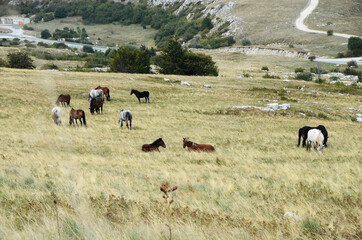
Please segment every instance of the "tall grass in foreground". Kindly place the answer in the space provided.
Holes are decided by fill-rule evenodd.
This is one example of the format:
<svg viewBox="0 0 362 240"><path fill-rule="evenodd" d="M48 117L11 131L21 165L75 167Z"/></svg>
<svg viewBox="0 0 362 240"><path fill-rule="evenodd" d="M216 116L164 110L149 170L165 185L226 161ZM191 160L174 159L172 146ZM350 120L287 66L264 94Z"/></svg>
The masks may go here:
<svg viewBox="0 0 362 240"><path fill-rule="evenodd" d="M310 238L331 239L335 238L358 239L361 233L361 178L362 132L360 123L351 121L351 107L361 110L361 90L306 82L262 79L262 72L253 72L254 79L166 76L171 79L191 82L191 87L182 86L177 82L164 82L163 76L98 73L75 73L0 69L0 165L0 239L57 239L60 231L62 238L71 239L164 239L169 237L169 229L165 229L163 212L166 207L159 194L159 183L166 179L170 182L177 182L182 192L172 206L172 239L285 239ZM305 149L296 147L298 129L305 125L315 126L324 124L330 135L327 148L320 157L315 152L307 153ZM60 92L72 95L71 107L85 109L88 128L70 127L66 125L70 108L62 107L63 126L57 127L51 119L51 110ZM104 115L89 114L88 91L98 85L107 86L111 91L112 101L104 103ZM191 137L196 142L208 142L218 149L214 154L194 153L182 148L182 137ZM291 103L291 109L268 113L255 109L239 110L231 107L245 105L263 107L273 99L281 103ZM119 109L130 109L133 114L133 130L120 129L118 125ZM152 142L161 136L168 147L159 153L145 153L141 151L142 144ZM130 89L150 91L150 104L139 104L136 98L130 95ZM288 211L295 213L300 221L290 221L282 216ZM52 192L57 196L58 227ZM204 82L213 88L203 88ZM307 113L304 118L299 112Z"/></svg>

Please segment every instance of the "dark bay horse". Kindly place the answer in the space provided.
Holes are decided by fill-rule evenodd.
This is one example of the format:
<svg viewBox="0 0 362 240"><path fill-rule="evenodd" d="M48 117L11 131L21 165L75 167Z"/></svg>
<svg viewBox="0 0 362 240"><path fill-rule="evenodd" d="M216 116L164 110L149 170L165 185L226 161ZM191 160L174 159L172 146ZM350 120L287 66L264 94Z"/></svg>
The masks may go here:
<svg viewBox="0 0 362 240"><path fill-rule="evenodd" d="M309 130L314 129L319 129L322 133L324 137L324 139L323 143L325 147L327 147L328 133L326 129L323 125L318 125L317 127L313 127L305 126L299 129L298 136L298 142L297 147L301 146L300 145L300 141L302 137L303 141L302 139L302 147L304 147L306 146L306 142L308 135Z"/></svg>
<svg viewBox="0 0 362 240"><path fill-rule="evenodd" d="M149 92L147 91L140 92L136 90L132 89L130 95L135 94L138 99L139 103L141 103L140 98L145 98L147 104L147 99L149 104Z"/></svg>
<svg viewBox="0 0 362 240"><path fill-rule="evenodd" d="M158 139L152 143L150 144L146 144L142 145L142 151L147 152L156 151L160 152L158 148L160 147L158 146L163 146L161 147L166 148L166 145L162 139L163 138L160 138Z"/></svg>
<svg viewBox="0 0 362 240"><path fill-rule="evenodd" d="M90 111L93 116L95 110L97 113L98 114L103 113L103 99L100 97L95 97L97 98L92 98L90 104Z"/></svg>
<svg viewBox="0 0 362 240"><path fill-rule="evenodd" d="M104 87L99 86L94 89L101 89L104 93L104 94L106 97L107 101L110 101L110 92L109 88L105 87Z"/></svg>
<svg viewBox="0 0 362 240"><path fill-rule="evenodd" d="M77 119L79 119L79 120L82 126L84 122L85 127L86 126L86 122L85 115L84 111L81 109L76 110L72 108L70 111L70 117L69 124L75 126L74 122L74 118L78 127ZM82 120L83 118L83 122L82 124Z"/></svg>
<svg viewBox="0 0 362 240"><path fill-rule="evenodd" d="M215 149L212 145L208 144L198 144L189 140L189 138L183 138L183 148L188 147L188 151L193 151L214 152L215 150Z"/></svg>
<svg viewBox="0 0 362 240"><path fill-rule="evenodd" d="M59 96L56 102L56 104L58 107L60 102L62 106L66 106L66 103L68 107L70 104L70 99L71 99L70 95L66 94L62 94L60 95Z"/></svg>

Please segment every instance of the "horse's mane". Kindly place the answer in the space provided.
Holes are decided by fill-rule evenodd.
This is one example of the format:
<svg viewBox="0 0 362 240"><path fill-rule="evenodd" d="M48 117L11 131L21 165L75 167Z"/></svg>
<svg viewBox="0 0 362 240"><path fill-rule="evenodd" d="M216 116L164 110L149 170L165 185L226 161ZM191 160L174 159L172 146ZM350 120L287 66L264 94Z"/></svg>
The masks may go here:
<svg viewBox="0 0 362 240"><path fill-rule="evenodd" d="M196 143L192 141L187 138L184 140L188 143L189 143L193 144L191 145L194 146L198 143Z"/></svg>
<svg viewBox="0 0 362 240"><path fill-rule="evenodd" d="M154 141L154 142L149 145L154 146L155 146L157 142L163 141L162 140L162 138L160 138Z"/></svg>

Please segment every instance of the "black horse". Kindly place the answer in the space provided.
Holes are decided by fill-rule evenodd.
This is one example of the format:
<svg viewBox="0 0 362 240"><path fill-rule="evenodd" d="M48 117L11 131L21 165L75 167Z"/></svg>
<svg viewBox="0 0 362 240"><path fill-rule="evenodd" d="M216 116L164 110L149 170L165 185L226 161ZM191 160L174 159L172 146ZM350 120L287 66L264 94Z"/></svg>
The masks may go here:
<svg viewBox="0 0 362 240"><path fill-rule="evenodd" d="M97 98L92 98L90 104L90 111L92 115L94 114L94 110L99 114L100 112L103 113L103 99L100 97L95 97Z"/></svg>
<svg viewBox="0 0 362 240"><path fill-rule="evenodd" d="M327 148L328 133L326 129L323 125L318 125L317 127L313 127L305 126L299 129L298 140L298 147L300 146L300 142L301 138L303 138L302 143L302 147L305 147L306 145L306 140L308 136L308 131L312 129L317 129L321 130L322 133L324 137L324 141L323 143Z"/></svg>
<svg viewBox="0 0 362 240"><path fill-rule="evenodd" d="M139 103L141 103L140 98L145 98L147 104L147 99L149 104L149 92L147 91L140 92L136 90L132 89L130 95L135 94L138 99Z"/></svg>

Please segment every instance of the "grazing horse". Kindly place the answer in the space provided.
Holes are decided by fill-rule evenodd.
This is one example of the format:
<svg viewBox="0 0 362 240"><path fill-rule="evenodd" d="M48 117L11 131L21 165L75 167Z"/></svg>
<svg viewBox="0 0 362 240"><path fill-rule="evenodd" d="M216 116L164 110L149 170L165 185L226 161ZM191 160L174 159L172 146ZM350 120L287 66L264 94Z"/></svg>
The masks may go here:
<svg viewBox="0 0 362 240"><path fill-rule="evenodd" d="M70 99L71 99L70 95L66 94L66 95L61 94L61 96L60 94L56 102L56 104L58 107L60 102L62 106L66 106L66 103L68 107L70 104Z"/></svg>
<svg viewBox="0 0 362 240"><path fill-rule="evenodd" d="M132 129L132 114L130 110L124 110L122 109L119 114L119 124L121 129L123 125L123 121L127 122L126 123L127 128ZM128 125L128 121L130 122L129 127Z"/></svg>
<svg viewBox="0 0 362 240"><path fill-rule="evenodd" d="M97 114L103 113L103 99L100 97L95 97L97 98L92 98L90 104L90 111L92 115L94 114L94 110L96 110Z"/></svg>
<svg viewBox="0 0 362 240"><path fill-rule="evenodd" d="M99 89L92 89L89 93L88 97L88 101L91 102L92 99L97 97L101 97L103 101L104 99L104 94L103 90Z"/></svg>
<svg viewBox="0 0 362 240"><path fill-rule="evenodd" d="M307 146L306 148L309 152L313 142L314 145L314 149L319 153L317 154L321 154L323 149L324 143L323 145L324 137L321 131L322 130L317 129L311 129L308 133L307 142Z"/></svg>
<svg viewBox="0 0 362 240"><path fill-rule="evenodd" d="M52 118L54 121L56 125L61 125L61 116L62 112L60 107L54 107L52 110L52 115L51 113Z"/></svg>
<svg viewBox="0 0 362 240"><path fill-rule="evenodd" d="M183 148L188 147L188 151L193 151L214 152L215 150L215 149L212 145L208 144L198 144L193 142L188 139L190 138L183 138Z"/></svg>
<svg viewBox="0 0 362 240"><path fill-rule="evenodd" d="M147 104L147 99L149 104L149 92L147 91L140 92L136 90L132 89L130 95L135 94L138 99L139 103L141 103L140 98L145 98Z"/></svg>
<svg viewBox="0 0 362 240"><path fill-rule="evenodd" d="M84 122L85 127L86 125L85 112L81 109L76 110L72 108L70 111L70 117L69 124L75 126L74 122L74 118L78 127L77 119L79 119L79 120L81 124L81 126ZM83 123L82 123L82 119L83 119Z"/></svg>
<svg viewBox="0 0 362 240"><path fill-rule="evenodd" d="M106 96L107 101L110 101L110 92L109 88L105 87L103 87L99 86L95 88L96 90L99 89L103 91L105 96Z"/></svg>
<svg viewBox="0 0 362 240"><path fill-rule="evenodd" d="M152 143L150 144L146 144L142 145L142 151L147 152L156 151L160 152L158 148L160 147L158 146L163 146L161 147L166 148L166 145L162 139L163 138L160 138L158 139Z"/></svg>
<svg viewBox="0 0 362 240"><path fill-rule="evenodd" d="M303 138L302 143L302 147L305 147L306 145L306 141L308 132L312 129L317 129L321 130L322 133L324 137L324 141L323 143L327 148L328 133L326 129L323 125L318 125L317 127L313 127L305 126L299 129L298 138L298 142L297 146L299 147L300 146L300 142L301 138Z"/></svg>

